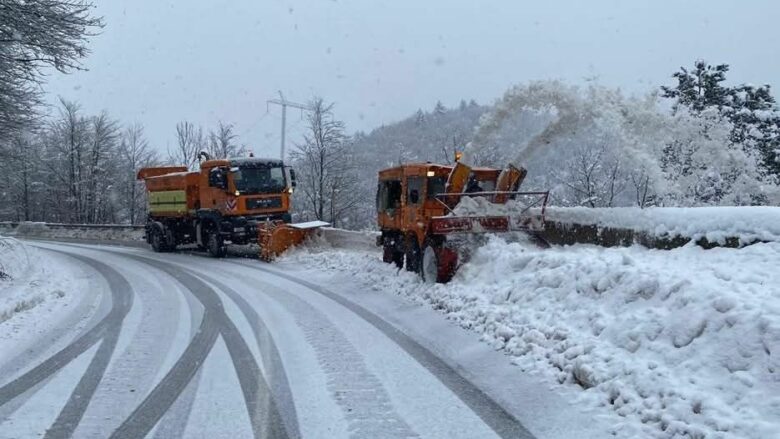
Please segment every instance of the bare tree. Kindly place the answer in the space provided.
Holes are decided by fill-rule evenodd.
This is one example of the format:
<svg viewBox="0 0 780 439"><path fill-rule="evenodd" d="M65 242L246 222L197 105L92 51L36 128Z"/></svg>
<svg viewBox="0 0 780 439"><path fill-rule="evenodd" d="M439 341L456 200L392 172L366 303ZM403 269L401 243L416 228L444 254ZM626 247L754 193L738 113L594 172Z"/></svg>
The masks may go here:
<svg viewBox="0 0 780 439"><path fill-rule="evenodd" d="M35 114L35 107L40 104L40 86L44 81L44 67L53 67L63 73L81 69L80 60L89 53L86 44L86 37L93 35L92 30L102 27L102 19L91 16L92 3L80 0L0 0L0 137L6 137L13 132L18 132L30 123Z"/></svg>
<svg viewBox="0 0 780 439"><path fill-rule="evenodd" d="M610 153L607 142L601 141L594 144L586 144L575 148L570 159L564 166L563 171L558 174L559 181L570 191L569 202L578 205L585 205L591 207L611 207L615 205L616 197L624 191L626 183L619 157Z"/></svg>
<svg viewBox="0 0 780 439"><path fill-rule="evenodd" d="M63 217L58 219L62 221L74 222L83 220L83 208L84 158L89 140L89 121L80 115L81 108L77 103L68 101L60 99L61 106L58 119L54 121L47 140L49 155L45 163L57 181L54 185L52 193L59 192L59 187L66 187L65 199L58 199L57 203L63 202Z"/></svg>
<svg viewBox="0 0 780 439"><path fill-rule="evenodd" d="M185 166L192 169L197 162L199 153L206 148L206 144L202 128L197 127L192 123L187 121L183 121L176 124L177 140L177 145L173 152L168 151L169 161L173 164Z"/></svg>
<svg viewBox="0 0 780 439"><path fill-rule="evenodd" d="M331 221L335 226L346 219L346 214L359 203L362 194L351 153L351 144L345 133L344 122L335 119L333 112L334 103L326 104L322 98L316 97L309 103L312 110L306 115L307 129L303 143L296 146L290 155L300 177L299 192L304 202L304 210L318 220Z"/></svg>
<svg viewBox="0 0 780 439"><path fill-rule="evenodd" d="M99 186L106 186L106 180L113 180L106 171L109 157L114 155L119 134L119 128L117 122L109 118L108 114L104 111L91 119L91 147L89 153L89 160L87 164L86 175L87 182L85 206L85 220L90 223L98 222L101 211L105 212L105 191L98 190Z"/></svg>
<svg viewBox="0 0 780 439"><path fill-rule="evenodd" d="M208 150L212 157L217 158L223 158L236 157L245 153L244 148L235 143L238 137L234 132L234 126L219 120L217 130L209 132Z"/></svg>
<svg viewBox="0 0 780 439"><path fill-rule="evenodd" d="M4 148L0 148L0 156L4 157L0 165L0 171L4 179L2 195L5 199L6 210L18 221L30 221L33 216L38 185L36 181L39 169L38 147L31 133L18 133L8 142Z"/></svg>
<svg viewBox="0 0 780 439"><path fill-rule="evenodd" d="M143 183L136 180L136 173L140 168L154 164L157 160L157 155L155 151L151 150L144 134L143 125L136 123L127 127L122 134L119 150L119 154L122 162L122 176L120 180L122 184L121 194L122 204L127 208L127 220L132 224L140 223L145 207L145 203Z"/></svg>

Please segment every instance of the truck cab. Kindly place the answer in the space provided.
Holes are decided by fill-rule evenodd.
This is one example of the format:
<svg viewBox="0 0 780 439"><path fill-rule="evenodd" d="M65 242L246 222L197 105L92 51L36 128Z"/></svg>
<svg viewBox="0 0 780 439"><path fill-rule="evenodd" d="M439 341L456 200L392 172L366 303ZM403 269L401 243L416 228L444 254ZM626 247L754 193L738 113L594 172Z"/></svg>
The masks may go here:
<svg viewBox="0 0 780 439"><path fill-rule="evenodd" d="M285 166L281 160L250 158L209 160L201 163L199 187L200 210L214 210L227 217L244 216L257 220L281 220L289 223L290 198L296 183L294 171L290 168Z"/></svg>
<svg viewBox="0 0 780 439"><path fill-rule="evenodd" d="M231 159L207 160L201 163L199 179L199 205L196 211L198 219L196 237L203 237L202 228L217 229L224 240L239 244L245 244L256 238L258 223L269 221L291 222L290 201L296 183L294 171L280 160L255 158L235 158ZM203 246L202 238L197 241Z"/></svg>
<svg viewBox="0 0 780 439"><path fill-rule="evenodd" d="M382 233L380 240L384 250L384 260L402 266L405 256L407 269L414 271L418 270L416 254L426 245L426 240L431 239L428 231L431 218L443 216L458 202L441 195L448 193L458 193L471 189L486 191L494 191L497 179L503 170L488 168L471 168L459 163L453 166L428 163L412 163L379 171L376 202L378 226Z"/></svg>

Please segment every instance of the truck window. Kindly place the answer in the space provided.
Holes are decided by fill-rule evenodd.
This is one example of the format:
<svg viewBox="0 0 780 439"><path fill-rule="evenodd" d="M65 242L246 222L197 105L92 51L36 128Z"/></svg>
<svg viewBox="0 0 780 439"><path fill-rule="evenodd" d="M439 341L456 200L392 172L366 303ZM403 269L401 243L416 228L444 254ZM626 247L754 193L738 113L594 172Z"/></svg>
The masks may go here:
<svg viewBox="0 0 780 439"><path fill-rule="evenodd" d="M407 177L407 200L408 204L420 204L422 200L421 194L424 181L422 177Z"/></svg>
<svg viewBox="0 0 780 439"><path fill-rule="evenodd" d="M378 186L377 199L377 208L379 212L384 212L389 210L393 210L400 207L401 195L402 194L401 183L399 180L388 180L384 181L380 181Z"/></svg>
<svg viewBox="0 0 780 439"><path fill-rule="evenodd" d="M284 172L283 168L279 166L253 166L251 167L241 167L232 173L235 186L238 191L249 194L262 193L277 193L282 191L286 188Z"/></svg>
<svg viewBox="0 0 780 439"><path fill-rule="evenodd" d="M427 185L427 199L435 199L436 195L440 194L445 193L445 187L447 178L442 176L436 177L429 177Z"/></svg>

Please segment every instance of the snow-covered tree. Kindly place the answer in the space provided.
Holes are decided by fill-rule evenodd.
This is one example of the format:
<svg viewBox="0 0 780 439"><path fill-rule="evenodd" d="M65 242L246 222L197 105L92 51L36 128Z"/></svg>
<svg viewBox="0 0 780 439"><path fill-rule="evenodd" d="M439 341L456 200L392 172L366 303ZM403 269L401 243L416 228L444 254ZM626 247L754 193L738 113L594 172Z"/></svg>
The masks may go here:
<svg viewBox="0 0 780 439"><path fill-rule="evenodd" d="M441 101L437 101L433 111L434 115L441 115L445 113L446 113L447 109L442 103Z"/></svg>
<svg viewBox="0 0 780 439"><path fill-rule="evenodd" d="M0 0L0 138L8 138L32 124L41 95L41 84L45 81L45 67L52 67L61 72L65 73L82 68L80 62L89 52L85 39L103 25L102 20L91 15L94 6L91 2L79 0L48 0L42 1Z"/></svg>
<svg viewBox="0 0 780 439"><path fill-rule="evenodd" d="M351 140L345 133L345 126L343 122L335 118L333 111L334 104L325 102L322 98L316 97L309 104L311 109L306 116L307 125L302 144L297 144L291 154L291 160L299 176L297 189L295 193L299 212L304 216L319 220L327 221L337 226L351 221L351 214L366 194L358 179Z"/></svg>
<svg viewBox="0 0 780 439"><path fill-rule="evenodd" d="M674 87L662 86L663 96L672 99L675 112L681 109L695 114L716 111L731 124L730 143L736 145L757 158L761 173L771 176L777 182L780 178L780 114L769 85L757 87L747 84L731 87L724 85L729 68L727 64L712 66L702 60L697 60L693 70L683 68L672 75L678 82Z"/></svg>
<svg viewBox="0 0 780 439"><path fill-rule="evenodd" d="M705 60L698 60L694 63L694 67L691 71L683 67L672 75L678 82L675 87L662 86L663 97L675 99L675 109L683 106L697 112L712 106L719 107L726 105L732 90L722 84L726 79L726 74L730 68L726 63L715 66L709 65Z"/></svg>
<svg viewBox="0 0 780 439"><path fill-rule="evenodd" d="M137 172L143 167L155 165L158 161L156 152L151 149L145 136L143 126L137 122L126 127L122 134L119 149L120 164L121 170L120 176L117 180L120 187L119 192L119 203L122 207L122 211L126 212L125 219L131 224L137 224L145 221L146 203L144 184L136 179Z"/></svg>

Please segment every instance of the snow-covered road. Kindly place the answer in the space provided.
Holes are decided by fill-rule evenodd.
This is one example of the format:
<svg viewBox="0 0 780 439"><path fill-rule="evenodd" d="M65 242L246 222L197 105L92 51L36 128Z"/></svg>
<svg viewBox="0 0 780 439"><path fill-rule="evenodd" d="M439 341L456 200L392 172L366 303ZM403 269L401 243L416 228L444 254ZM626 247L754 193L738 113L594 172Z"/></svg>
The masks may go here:
<svg viewBox="0 0 780 439"><path fill-rule="evenodd" d="M44 314L46 320L22 328L47 327L35 337L20 337L0 343L0 438L58 437L201 437L342 438L421 437L428 438L533 438L604 437L606 429L584 410L576 408L564 396L519 373L506 357L432 310L416 306L395 295L367 291L343 275L286 262L271 265L239 258L215 260L196 253L156 254L144 249L29 241L48 260L65 266L62 278L81 279L61 285L73 302L69 311Z"/></svg>

